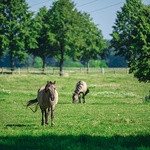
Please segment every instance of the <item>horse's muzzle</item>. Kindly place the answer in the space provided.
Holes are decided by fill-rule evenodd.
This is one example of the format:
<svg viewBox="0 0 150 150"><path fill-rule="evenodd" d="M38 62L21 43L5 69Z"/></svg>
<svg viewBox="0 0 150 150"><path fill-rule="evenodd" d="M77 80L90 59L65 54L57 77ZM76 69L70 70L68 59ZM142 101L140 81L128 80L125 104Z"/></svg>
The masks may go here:
<svg viewBox="0 0 150 150"><path fill-rule="evenodd" d="M55 97L53 96L50 97L51 101L54 101Z"/></svg>

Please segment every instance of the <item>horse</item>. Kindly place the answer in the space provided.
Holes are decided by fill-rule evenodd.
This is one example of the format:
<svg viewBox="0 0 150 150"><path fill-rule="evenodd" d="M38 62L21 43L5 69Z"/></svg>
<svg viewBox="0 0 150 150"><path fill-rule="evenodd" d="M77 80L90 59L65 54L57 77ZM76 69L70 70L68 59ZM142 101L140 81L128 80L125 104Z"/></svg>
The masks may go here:
<svg viewBox="0 0 150 150"><path fill-rule="evenodd" d="M89 92L89 88L88 90L86 82L82 81L78 81L80 82L77 82L75 91L74 92L72 98L72 100L73 98L72 103L75 103L78 99L79 101L80 104L81 102L81 93L82 95L83 103L85 103L85 97Z"/></svg>
<svg viewBox="0 0 150 150"><path fill-rule="evenodd" d="M29 106L36 103L36 107L35 110L33 110L30 108L33 112L36 112L38 107L39 104L41 110L42 116L42 121L41 125L47 125L48 125L48 118L51 110L51 126L55 125L54 124L54 111L55 107L58 102L58 93L55 87L55 85L56 81L52 82L51 81L47 81L47 82L46 86L41 86L43 87L39 88L37 95L37 98L32 100L29 100L26 105L26 107L30 107ZM44 115L45 117L45 124L44 123Z"/></svg>

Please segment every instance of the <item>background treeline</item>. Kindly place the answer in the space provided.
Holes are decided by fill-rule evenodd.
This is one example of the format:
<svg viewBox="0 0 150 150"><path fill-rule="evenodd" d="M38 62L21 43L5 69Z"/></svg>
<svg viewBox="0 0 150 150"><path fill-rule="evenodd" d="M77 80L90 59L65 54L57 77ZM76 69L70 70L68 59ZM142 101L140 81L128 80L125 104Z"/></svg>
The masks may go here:
<svg viewBox="0 0 150 150"><path fill-rule="evenodd" d="M98 28L92 21L92 19L89 14L80 12L75 8L74 2L67 0L60 0L53 2L52 6L48 10L45 6L39 9L39 12L36 14L30 11L28 5L25 0L17 0L19 1L11 0L2 0L0 6L1 16L0 14L1 25L0 32L1 30L0 39L1 44L0 49L0 55L10 57L10 66L13 71L16 66L16 61L23 62L31 60L33 57L34 64L38 64L42 59L42 66L44 70L46 63L47 58L55 58L55 64L59 63L60 71L60 76L63 72L63 67L66 59L70 59L74 61L80 61L86 63L86 66L89 67L89 60L94 59L100 58L103 54L107 47L105 40L103 38L102 32ZM32 63L28 64L24 63L26 65L31 65ZM1 58L4 59L5 57ZM41 59L37 58L40 57Z"/></svg>
<svg viewBox="0 0 150 150"><path fill-rule="evenodd" d="M144 82L150 81L150 5L144 5L141 0L126 0L121 10L116 12L116 18L111 35L112 39L110 41L103 38L102 32L94 22L93 24L91 16L85 12L81 12L77 10L73 1L67 0L60 0L54 1L48 9L45 6L39 9L38 13L35 14L29 10L29 7L25 0L1 0L0 7L0 53L2 66L7 65L6 61L10 63L10 67L13 71L17 65L26 66L42 67L44 71L44 67L51 65L59 66L61 76L63 73L63 66L85 66L88 68L90 64L93 67L125 67L127 62L130 73L133 73L135 77ZM9 61L7 60L9 56Z"/></svg>
<svg viewBox="0 0 150 150"><path fill-rule="evenodd" d="M98 60L91 59L89 62L89 66L91 67L104 68L111 67L109 68L127 67L127 64L125 58L120 56L116 56L114 50L113 52L112 48L109 48L108 50L108 54L106 55L104 59L98 58L96 59ZM43 62L41 58L37 56L31 55L33 54L28 54L24 60L25 61L20 62L16 56L14 60L15 62L15 66L16 68L21 67L29 67L42 68ZM76 61L71 59L70 57L66 57L65 61L64 62L64 67L86 67L86 62L84 61ZM58 60L54 58L56 57L46 57L45 61L46 65L46 67L59 67L59 61L56 61ZM4 56L1 56L0 59L0 67L10 67L10 56L8 55Z"/></svg>
<svg viewBox="0 0 150 150"><path fill-rule="evenodd" d="M0 39L1 44L0 51L0 67L11 67L13 71L15 67L43 67L43 69L47 66L59 66L61 73L63 66L74 67L90 67L110 67L125 67L126 65L125 60L118 56L114 56L114 52L110 49L107 48L110 42L103 39L102 31L92 22L92 19L89 14L80 12L75 8L75 4L68 0L60 0L53 2L52 6L48 10L45 6L39 9L39 12L36 14L30 11L28 5L25 0L17 0L19 1L11 0L2 0L0 7L1 14L0 18L1 22L0 32L1 30Z"/></svg>

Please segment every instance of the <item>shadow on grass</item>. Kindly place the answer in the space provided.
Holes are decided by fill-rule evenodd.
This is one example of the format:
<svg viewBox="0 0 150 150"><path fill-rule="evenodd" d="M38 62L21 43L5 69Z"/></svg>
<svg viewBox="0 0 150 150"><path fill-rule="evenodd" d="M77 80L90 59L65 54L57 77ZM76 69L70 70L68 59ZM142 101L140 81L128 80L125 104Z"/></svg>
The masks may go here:
<svg viewBox="0 0 150 150"><path fill-rule="evenodd" d="M123 150L130 149L132 150L137 149L142 149L142 150L146 149L150 149L150 135L140 136L129 136L125 137L116 135L117 136L109 137L94 136L86 135L82 135L76 136L70 135L66 136L48 135L44 135L42 136L0 136L0 146L1 150L14 149L22 149L22 150L26 149L30 150L31 149L41 150L42 149L50 149L69 150L67 149L76 150L88 150L111 149L125 149Z"/></svg>
<svg viewBox="0 0 150 150"><path fill-rule="evenodd" d="M7 124L6 127L24 127L31 126L35 126L37 124Z"/></svg>

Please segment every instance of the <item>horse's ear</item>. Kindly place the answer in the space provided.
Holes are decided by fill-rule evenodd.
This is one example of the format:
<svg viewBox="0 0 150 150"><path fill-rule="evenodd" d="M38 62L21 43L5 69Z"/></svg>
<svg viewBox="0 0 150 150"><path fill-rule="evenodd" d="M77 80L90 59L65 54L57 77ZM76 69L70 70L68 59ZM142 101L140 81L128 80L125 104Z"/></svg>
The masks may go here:
<svg viewBox="0 0 150 150"><path fill-rule="evenodd" d="M56 81L54 81L53 83L55 86Z"/></svg>
<svg viewBox="0 0 150 150"><path fill-rule="evenodd" d="M47 91L48 87L47 89L49 81L47 81L47 83L45 87L45 92L47 92Z"/></svg>

